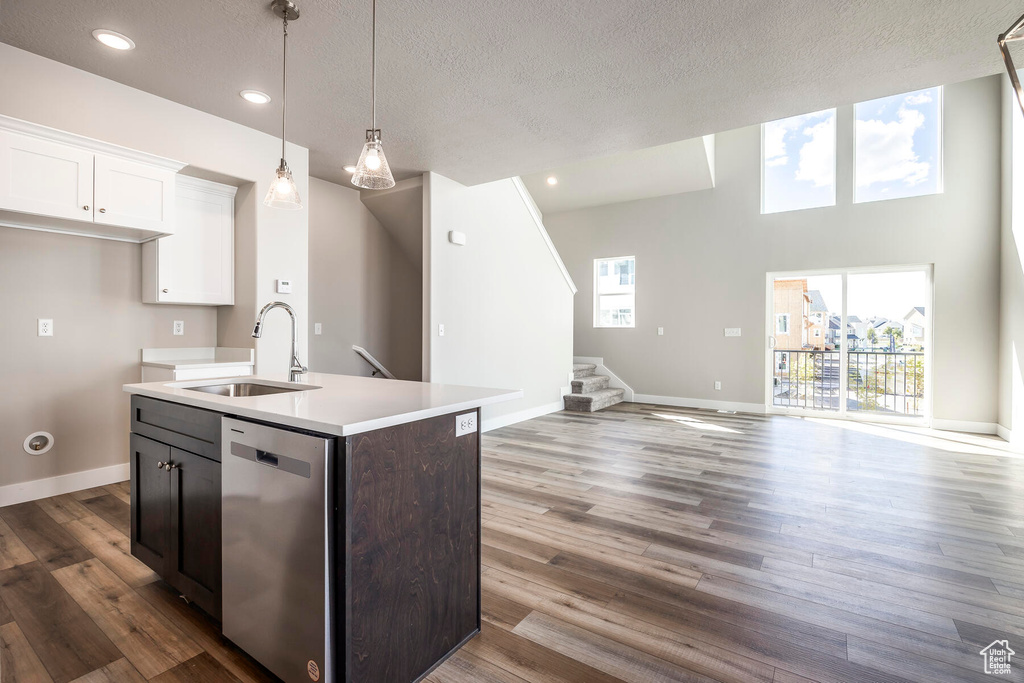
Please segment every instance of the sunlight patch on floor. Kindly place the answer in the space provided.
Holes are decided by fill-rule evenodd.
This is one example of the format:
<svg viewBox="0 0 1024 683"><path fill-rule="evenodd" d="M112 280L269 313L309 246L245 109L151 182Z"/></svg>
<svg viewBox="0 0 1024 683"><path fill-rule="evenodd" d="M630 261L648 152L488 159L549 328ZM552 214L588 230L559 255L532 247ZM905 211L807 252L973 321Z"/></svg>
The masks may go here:
<svg viewBox="0 0 1024 683"><path fill-rule="evenodd" d="M722 432L737 434L743 433L734 429L702 421L695 418L679 415L659 413L652 413L650 415L663 419L675 422L680 425L700 430Z"/></svg>
<svg viewBox="0 0 1024 683"><path fill-rule="evenodd" d="M950 452L1019 458L1024 458L1024 454L1013 451L1010 444L997 437L993 436L952 432L920 427L889 425L838 419L806 417L795 417L805 421L860 433L887 438Z"/></svg>

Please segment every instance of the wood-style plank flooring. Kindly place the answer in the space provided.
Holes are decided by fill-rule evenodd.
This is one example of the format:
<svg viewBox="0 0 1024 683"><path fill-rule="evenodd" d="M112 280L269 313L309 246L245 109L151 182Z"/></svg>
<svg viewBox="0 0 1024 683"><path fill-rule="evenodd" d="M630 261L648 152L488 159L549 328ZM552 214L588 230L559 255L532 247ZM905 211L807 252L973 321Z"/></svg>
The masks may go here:
<svg viewBox="0 0 1024 683"><path fill-rule="evenodd" d="M1024 656L1024 460L1004 455L994 440L921 435L914 430L626 404L594 414L557 413L492 432L483 442L483 632L427 678L434 683L496 681L608 682L617 681L986 681L980 649L1001 638ZM0 509L0 679L7 681L265 681L273 677L219 635L217 625L128 555L126 483ZM1013 660L1014 674L1002 680L1024 680L1024 661Z"/></svg>

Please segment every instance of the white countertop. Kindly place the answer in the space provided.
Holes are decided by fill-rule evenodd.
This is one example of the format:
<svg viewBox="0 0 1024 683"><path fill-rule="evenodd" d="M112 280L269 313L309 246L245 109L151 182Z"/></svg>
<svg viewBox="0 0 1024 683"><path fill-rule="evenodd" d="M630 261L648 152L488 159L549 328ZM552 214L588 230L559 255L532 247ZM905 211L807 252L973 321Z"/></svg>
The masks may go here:
<svg viewBox="0 0 1024 683"><path fill-rule="evenodd" d="M124 385L125 392L312 431L343 436L347 436L523 397L522 390L504 390L343 375L307 373L299 384L311 386L309 390L249 397L229 397L190 390L186 387L239 382L268 384L293 387L298 385L287 381L287 375L263 375L240 378L178 382L156 382Z"/></svg>
<svg viewBox="0 0 1024 683"><path fill-rule="evenodd" d="M173 370L198 369L220 367L254 366L254 350L245 348L204 347L192 348L167 348L141 349L141 362L142 366L162 368Z"/></svg>

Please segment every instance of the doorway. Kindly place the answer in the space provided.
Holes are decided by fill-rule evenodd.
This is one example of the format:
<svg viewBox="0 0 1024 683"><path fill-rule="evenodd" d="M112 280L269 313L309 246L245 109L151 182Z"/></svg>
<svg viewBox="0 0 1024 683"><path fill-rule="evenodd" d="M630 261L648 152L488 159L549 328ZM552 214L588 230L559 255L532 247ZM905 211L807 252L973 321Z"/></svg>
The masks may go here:
<svg viewBox="0 0 1024 683"><path fill-rule="evenodd" d="M767 274L767 407L771 413L815 415L925 425L930 423L931 312L932 290L930 266L905 266L888 268L854 269Z"/></svg>

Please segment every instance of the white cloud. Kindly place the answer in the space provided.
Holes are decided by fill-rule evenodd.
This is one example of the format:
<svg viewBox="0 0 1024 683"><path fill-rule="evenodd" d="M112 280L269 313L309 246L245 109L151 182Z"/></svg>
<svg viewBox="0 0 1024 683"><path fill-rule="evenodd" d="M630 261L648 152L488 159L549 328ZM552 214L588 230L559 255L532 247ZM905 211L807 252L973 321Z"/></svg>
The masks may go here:
<svg viewBox="0 0 1024 683"><path fill-rule="evenodd" d="M789 157L785 155L781 156L777 156L773 158L766 158L765 166L769 167L782 166L788 163Z"/></svg>
<svg viewBox="0 0 1024 683"><path fill-rule="evenodd" d="M825 187L830 186L834 183L835 163L835 116L831 117L810 127L806 128L801 132L811 139L801 146L799 154L799 164L795 176L795 180L811 181L817 187Z"/></svg>
<svg viewBox="0 0 1024 683"><path fill-rule="evenodd" d="M921 161L914 149L914 133L925 124L925 116L919 111L901 106L897 113L898 119L886 122L874 119L856 121L856 181L858 187L867 187L874 183L902 181L910 187L929 179L930 163Z"/></svg>
<svg viewBox="0 0 1024 683"><path fill-rule="evenodd" d="M825 112L816 112L808 114L799 115L771 122L764 124L764 156L767 166L785 165L788 161L786 143L791 134L802 128L809 119L818 117Z"/></svg>
<svg viewBox="0 0 1024 683"><path fill-rule="evenodd" d="M905 104L912 106L916 106L932 102L933 101L930 92L926 91L924 91L917 93L908 95L905 99Z"/></svg>

